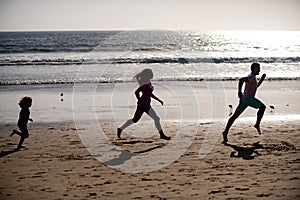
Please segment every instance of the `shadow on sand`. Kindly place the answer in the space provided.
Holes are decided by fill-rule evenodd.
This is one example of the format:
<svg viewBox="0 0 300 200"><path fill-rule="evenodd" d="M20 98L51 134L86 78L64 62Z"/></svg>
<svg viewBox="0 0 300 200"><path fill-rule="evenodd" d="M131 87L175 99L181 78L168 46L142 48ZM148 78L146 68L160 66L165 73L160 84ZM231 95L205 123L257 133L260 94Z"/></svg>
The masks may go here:
<svg viewBox="0 0 300 200"><path fill-rule="evenodd" d="M116 151L120 151L121 153L118 158L115 158L104 163L105 164L111 166L117 166L122 164L126 161L131 159L132 157L140 155L140 154L149 152L158 148L159 148L163 147L160 145L156 145L158 146L155 146L145 150L135 152L131 152L126 150L113 150Z"/></svg>
<svg viewBox="0 0 300 200"><path fill-rule="evenodd" d="M235 151L231 152L230 157L244 158L242 159L247 160L249 160L254 159L255 155L259 156L260 154L255 150L261 149L264 147L258 142L254 143L253 143L251 147L242 147L235 145L227 143L223 145L233 148L233 150Z"/></svg>
<svg viewBox="0 0 300 200"><path fill-rule="evenodd" d="M1 151L0 156L0 158L4 157L11 154L19 151L21 149L16 148L16 149L5 151Z"/></svg>

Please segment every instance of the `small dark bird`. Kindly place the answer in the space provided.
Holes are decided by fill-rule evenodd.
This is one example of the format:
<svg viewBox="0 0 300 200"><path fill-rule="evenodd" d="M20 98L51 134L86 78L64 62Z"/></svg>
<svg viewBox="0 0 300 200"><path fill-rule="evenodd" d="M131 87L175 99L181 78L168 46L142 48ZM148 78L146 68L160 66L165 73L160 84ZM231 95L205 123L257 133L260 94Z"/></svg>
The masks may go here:
<svg viewBox="0 0 300 200"><path fill-rule="evenodd" d="M229 112L229 116L231 116L233 112L233 107L230 103L229 108L230 108Z"/></svg>
<svg viewBox="0 0 300 200"><path fill-rule="evenodd" d="M65 101L63 99L63 95L65 94L62 93L60 94L61 98L61 102Z"/></svg>
<svg viewBox="0 0 300 200"><path fill-rule="evenodd" d="M271 110L269 111L272 113L276 112L275 111L275 107L272 105L269 106Z"/></svg>

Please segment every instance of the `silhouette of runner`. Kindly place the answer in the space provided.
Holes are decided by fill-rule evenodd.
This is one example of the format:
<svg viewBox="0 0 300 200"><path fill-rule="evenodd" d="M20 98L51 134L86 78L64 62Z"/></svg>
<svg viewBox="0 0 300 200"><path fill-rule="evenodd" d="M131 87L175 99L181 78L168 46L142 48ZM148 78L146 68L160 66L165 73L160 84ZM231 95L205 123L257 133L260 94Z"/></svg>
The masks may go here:
<svg viewBox="0 0 300 200"><path fill-rule="evenodd" d="M159 116L156 113L151 106L151 98L152 98L158 101L163 105L163 101L161 100L153 94L154 87L152 85L150 80L153 78L153 73L151 69L144 69L139 73L134 76L134 78L137 82L139 85L139 87L135 92L136 97L138 101L137 103L137 107L133 118L124 123L121 127L117 129L117 137L121 139L121 134L123 130L134 123L138 122L139 120L142 116L144 112L146 113L154 120L156 129L158 130L161 139L169 140L172 138L165 135L161 127L160 120ZM140 96L140 93L142 93L142 96Z"/></svg>
<svg viewBox="0 0 300 200"><path fill-rule="evenodd" d="M19 117L17 125L19 128L21 132L14 130L13 131L10 136L12 136L15 134L19 135L21 137L19 143L17 147L17 151L18 150L22 147L22 145L25 139L29 137L27 126L28 121L34 122L33 121L30 117L29 119L30 113L29 107L30 108L32 104L32 98L30 97L24 97L20 100L19 105L21 108L21 110L19 114Z"/></svg>
<svg viewBox="0 0 300 200"><path fill-rule="evenodd" d="M264 80L267 74L263 74L259 82L257 82L256 75L259 75L260 71L260 64L254 62L251 66L251 74L250 74L246 77L242 78L239 80L238 89L238 96L240 99L239 104L233 115L232 115L228 121L225 129L223 132L223 142L221 142L225 144L228 142L228 138L227 138L229 130L233 123L248 106L258 109L259 109L257 113L257 120L254 126L257 130L259 134L261 134L260 127L260 123L264 114L266 107L261 101L255 98L255 94L257 90L257 88L261 85ZM244 83L246 83L245 86L244 93L241 92Z"/></svg>

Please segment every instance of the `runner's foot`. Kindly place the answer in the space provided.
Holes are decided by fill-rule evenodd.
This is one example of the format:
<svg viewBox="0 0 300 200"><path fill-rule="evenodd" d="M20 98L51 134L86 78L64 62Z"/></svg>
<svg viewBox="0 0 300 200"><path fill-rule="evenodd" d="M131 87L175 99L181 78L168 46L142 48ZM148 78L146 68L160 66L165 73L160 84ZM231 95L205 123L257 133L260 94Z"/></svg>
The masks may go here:
<svg viewBox="0 0 300 200"><path fill-rule="evenodd" d="M172 138L170 137L165 135L161 135L160 138L166 140L170 140Z"/></svg>
<svg viewBox="0 0 300 200"><path fill-rule="evenodd" d="M166 140L170 140L171 138L171 137L166 136L163 131L164 130L160 130L160 132L159 130L160 138Z"/></svg>
<svg viewBox="0 0 300 200"><path fill-rule="evenodd" d="M223 139L222 143L225 144L227 144L228 140L227 136L228 134L228 133L224 131L223 134Z"/></svg>
<svg viewBox="0 0 300 200"><path fill-rule="evenodd" d="M261 134L260 126L258 125L254 125L254 126L257 130L257 131L259 134L260 136Z"/></svg>
<svg viewBox="0 0 300 200"><path fill-rule="evenodd" d="M118 139L121 139L121 133L122 131L119 127L117 130L117 135Z"/></svg>
<svg viewBox="0 0 300 200"><path fill-rule="evenodd" d="M26 148L23 146L16 146L18 147L14 150L17 151L21 150L21 148Z"/></svg>

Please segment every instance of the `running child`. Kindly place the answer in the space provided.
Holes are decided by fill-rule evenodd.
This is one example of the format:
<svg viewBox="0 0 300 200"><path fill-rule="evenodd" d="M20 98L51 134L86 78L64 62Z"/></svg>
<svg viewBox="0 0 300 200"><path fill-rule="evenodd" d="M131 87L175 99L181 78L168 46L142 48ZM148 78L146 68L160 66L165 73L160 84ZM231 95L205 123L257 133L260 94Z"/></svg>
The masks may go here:
<svg viewBox="0 0 300 200"><path fill-rule="evenodd" d="M13 131L10 136L12 136L15 134L19 135L21 137L19 143L17 147L17 151L18 150L22 147L22 145L25 139L29 137L28 129L27 127L28 121L34 122L33 121L30 117L30 111L29 109L32 105L32 98L30 97L24 97L20 100L19 105L21 109L21 110L19 114L19 117L17 125L21 132L14 130Z"/></svg>

